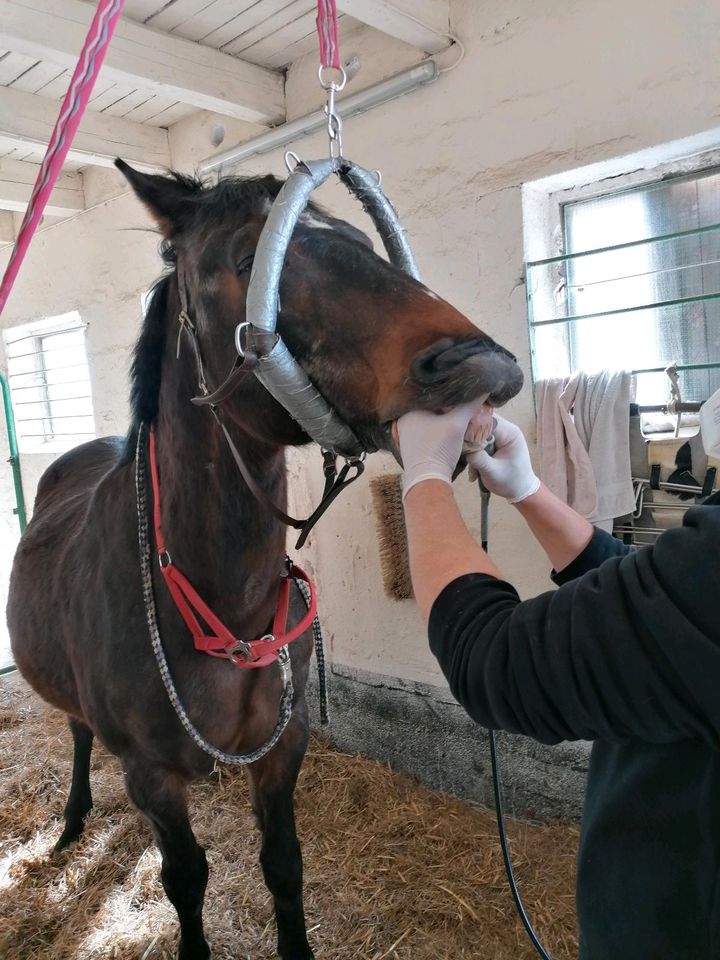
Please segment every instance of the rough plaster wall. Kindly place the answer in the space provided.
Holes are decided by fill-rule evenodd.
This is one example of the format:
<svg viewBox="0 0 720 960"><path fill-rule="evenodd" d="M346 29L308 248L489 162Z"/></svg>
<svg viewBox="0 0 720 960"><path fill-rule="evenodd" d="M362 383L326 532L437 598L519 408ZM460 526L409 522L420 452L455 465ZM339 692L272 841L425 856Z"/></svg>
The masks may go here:
<svg viewBox="0 0 720 960"><path fill-rule="evenodd" d="M409 232L425 281L516 354L529 372L527 322L522 281L523 249L522 184L712 129L720 124L720 94L716 66L720 58L720 13L716 3L670 0L659 9L651 0L579 0L539 4L524 0L453 0L452 26L467 48L464 63L432 85L348 122L345 139L347 155L368 167L382 167L385 187ZM138 330L138 297L158 271L154 236L121 230L148 224L137 202L122 196L73 221L47 229L37 238L3 322L15 323L76 308L90 324L89 347L99 433L124 427L128 348ZM368 486L359 483L340 499L318 529L304 562L319 575L323 612L336 668L436 685L443 682L426 648L422 626L412 603L392 603L382 596ZM491 551L503 571L526 597L547 587L547 564L510 508L492 504ZM364 65L353 86L356 90L419 59L409 48L366 29L354 33L345 53L358 52ZM288 76L288 101L293 117L318 105L314 56L294 64ZM320 492L320 470L303 456L293 459L294 500L301 505ZM172 137L174 163L187 168L211 151L193 140L194 125L183 121ZM366 220L338 185L323 188L321 200L362 227ZM528 386L507 410L533 438L535 420ZM477 494L461 481L458 496L473 531L478 532ZM242 172L284 172L280 152L244 164ZM324 155L323 137L314 136L294 147L305 156ZM40 462L24 458L29 502ZM374 457L368 471L394 469L390 460Z"/></svg>

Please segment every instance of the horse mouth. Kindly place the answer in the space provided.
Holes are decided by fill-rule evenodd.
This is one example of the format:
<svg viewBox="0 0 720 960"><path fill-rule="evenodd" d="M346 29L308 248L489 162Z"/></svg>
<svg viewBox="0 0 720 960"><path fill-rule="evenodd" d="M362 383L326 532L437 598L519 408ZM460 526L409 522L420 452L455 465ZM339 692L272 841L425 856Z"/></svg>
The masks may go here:
<svg viewBox="0 0 720 960"><path fill-rule="evenodd" d="M448 338L435 344L416 357L411 368L410 385L416 388L414 408L438 411L469 402L488 403L494 407L501 407L519 392L524 382L523 372L512 354L492 341L474 337L457 343Z"/></svg>

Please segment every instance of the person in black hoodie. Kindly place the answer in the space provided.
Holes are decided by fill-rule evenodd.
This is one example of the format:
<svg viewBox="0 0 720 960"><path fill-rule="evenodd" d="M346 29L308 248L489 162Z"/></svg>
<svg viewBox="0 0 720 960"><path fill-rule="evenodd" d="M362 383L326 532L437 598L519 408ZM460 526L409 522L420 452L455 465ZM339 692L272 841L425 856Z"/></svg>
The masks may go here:
<svg viewBox="0 0 720 960"><path fill-rule="evenodd" d="M455 697L473 719L484 726L525 735L547 744L580 739L593 741L578 858L577 895L581 960L720 960L720 512L718 495L686 512L682 526L664 532L654 545L635 550L593 526L553 495L534 475L524 437L517 427L498 416L495 429L496 453L475 452L468 457L488 490L514 504L553 563L552 579L560 588L523 601L468 532L453 498L451 480L474 410L463 406L446 414L410 413L396 424L404 467L404 503L415 597L428 624L429 641Z"/></svg>

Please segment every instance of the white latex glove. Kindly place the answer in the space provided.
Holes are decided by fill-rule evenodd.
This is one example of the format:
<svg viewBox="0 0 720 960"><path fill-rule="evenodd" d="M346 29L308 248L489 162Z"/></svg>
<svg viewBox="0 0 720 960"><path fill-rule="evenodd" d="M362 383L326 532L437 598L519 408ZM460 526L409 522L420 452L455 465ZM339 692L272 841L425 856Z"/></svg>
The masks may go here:
<svg viewBox="0 0 720 960"><path fill-rule="evenodd" d="M468 463L477 473L486 489L491 493L502 497L515 504L536 493L541 483L533 470L525 437L519 427L496 414L492 428L494 436L495 450L491 456L483 447L489 438L490 431L487 424L487 417L473 419L468 426L465 441L465 451Z"/></svg>
<svg viewBox="0 0 720 960"><path fill-rule="evenodd" d="M443 415L424 411L413 411L400 417L397 423L398 439L403 465L403 499L414 485L424 480L435 479L451 484L453 473L461 457L464 437L471 419L477 412L477 405L466 404L455 408Z"/></svg>

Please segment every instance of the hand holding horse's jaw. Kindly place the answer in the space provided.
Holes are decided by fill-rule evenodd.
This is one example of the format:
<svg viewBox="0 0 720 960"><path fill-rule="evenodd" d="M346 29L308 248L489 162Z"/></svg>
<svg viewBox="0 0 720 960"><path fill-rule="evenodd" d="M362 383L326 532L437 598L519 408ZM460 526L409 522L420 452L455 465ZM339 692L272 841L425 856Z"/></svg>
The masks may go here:
<svg viewBox="0 0 720 960"><path fill-rule="evenodd" d="M416 485L425 480L439 480L450 485L462 461L463 447L468 432L478 435L487 433L487 428L492 422L492 408L485 402L477 401L460 405L440 414L424 411L413 411L402 416L393 424L392 435L400 450L404 470L403 477L403 497Z"/></svg>

